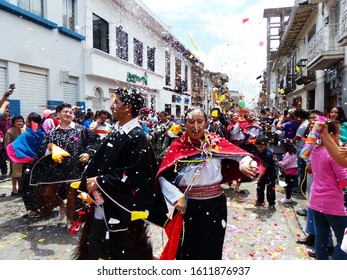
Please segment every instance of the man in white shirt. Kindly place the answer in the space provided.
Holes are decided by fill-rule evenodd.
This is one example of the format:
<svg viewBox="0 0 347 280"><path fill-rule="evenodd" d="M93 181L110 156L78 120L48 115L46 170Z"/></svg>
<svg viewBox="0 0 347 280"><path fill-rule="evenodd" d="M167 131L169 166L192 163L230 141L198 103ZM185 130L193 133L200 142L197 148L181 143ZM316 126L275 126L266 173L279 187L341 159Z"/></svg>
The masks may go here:
<svg viewBox="0 0 347 280"><path fill-rule="evenodd" d="M108 112L105 110L100 110L97 116L97 120L92 122L89 128L92 132L93 131L99 135L101 140L102 139L105 138L109 133L111 130L111 125L108 123L106 121L108 117Z"/></svg>

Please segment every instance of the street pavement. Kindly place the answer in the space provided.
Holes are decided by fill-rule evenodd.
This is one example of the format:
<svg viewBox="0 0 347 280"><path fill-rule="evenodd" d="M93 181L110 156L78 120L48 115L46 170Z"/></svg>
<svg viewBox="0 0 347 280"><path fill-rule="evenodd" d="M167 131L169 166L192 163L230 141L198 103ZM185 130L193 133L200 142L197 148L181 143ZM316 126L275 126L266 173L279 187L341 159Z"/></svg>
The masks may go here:
<svg viewBox="0 0 347 280"><path fill-rule="evenodd" d="M276 203L276 211L269 211L267 205L260 207L255 207L256 193L255 185L250 182L242 184L240 188L246 191L246 194L239 194L231 190L224 190L227 197L228 217L223 255L223 259L228 260L313 260L306 253L307 246L296 244L297 238L304 236L305 217L297 216L295 211L306 206L306 200L302 194L294 195L292 205L286 206ZM26 212L21 196L11 197L11 180L0 181L0 193L5 192L6 196L0 198L0 260L71 260L73 251L78 242L79 234L73 235L67 232L65 223L57 220L58 210L53 212L50 217L29 219L22 218ZM167 240L165 233L161 228L151 225L148 237L152 243L155 256L159 258ZM276 196L278 202L284 195L284 189L276 184Z"/></svg>

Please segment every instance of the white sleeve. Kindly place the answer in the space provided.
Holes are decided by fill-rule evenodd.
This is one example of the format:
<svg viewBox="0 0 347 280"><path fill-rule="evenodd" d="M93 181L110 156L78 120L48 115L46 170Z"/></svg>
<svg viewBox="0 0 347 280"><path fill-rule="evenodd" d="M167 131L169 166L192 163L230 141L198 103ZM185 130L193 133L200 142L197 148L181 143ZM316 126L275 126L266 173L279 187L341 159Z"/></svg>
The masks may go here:
<svg viewBox="0 0 347 280"><path fill-rule="evenodd" d="M162 192L166 200L173 206L175 205L179 198L184 197L184 195L176 186L172 184L167 180L163 177L161 176L158 178L161 189Z"/></svg>
<svg viewBox="0 0 347 280"><path fill-rule="evenodd" d="M242 166L247 165L251 165L253 167L257 167L257 162L253 160L250 156L244 156L246 157L242 158L239 164L239 168L241 172Z"/></svg>

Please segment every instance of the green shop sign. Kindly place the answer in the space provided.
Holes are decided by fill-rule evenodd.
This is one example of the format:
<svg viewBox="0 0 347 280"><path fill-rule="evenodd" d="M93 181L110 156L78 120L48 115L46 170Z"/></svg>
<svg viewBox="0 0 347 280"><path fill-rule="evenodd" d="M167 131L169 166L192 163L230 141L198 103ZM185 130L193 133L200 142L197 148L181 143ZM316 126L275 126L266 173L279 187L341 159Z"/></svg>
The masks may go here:
<svg viewBox="0 0 347 280"><path fill-rule="evenodd" d="M143 85L148 85L148 76L146 72L144 73L143 77L141 77L135 74L130 74L132 73L127 72L127 82L135 83L138 82L142 82Z"/></svg>

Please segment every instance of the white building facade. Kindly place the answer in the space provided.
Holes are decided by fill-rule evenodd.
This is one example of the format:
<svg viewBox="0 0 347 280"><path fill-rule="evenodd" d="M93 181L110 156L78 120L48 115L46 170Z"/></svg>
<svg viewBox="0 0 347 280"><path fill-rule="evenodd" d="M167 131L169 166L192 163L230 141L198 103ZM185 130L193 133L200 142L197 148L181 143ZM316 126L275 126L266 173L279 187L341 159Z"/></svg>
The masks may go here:
<svg viewBox="0 0 347 280"><path fill-rule="evenodd" d="M5 92L10 83L16 83L15 93L10 98L11 105L10 109L11 115L20 114L26 117L29 113L34 111L40 113L48 107L54 108L58 103L67 102L77 105L85 98L82 94L85 90L83 80L84 73L83 50L85 37L79 33L71 31L69 25L69 13L72 13L72 7L63 6L61 1L46 1L44 6L39 5L39 1L24 1L11 0L7 1L0 1L0 37L2 38L0 46L0 91ZM75 26L84 21L84 5L73 7L81 12L75 18ZM82 0L77 4L83 4Z"/></svg>
<svg viewBox="0 0 347 280"><path fill-rule="evenodd" d="M84 110L90 108L94 111L102 109L108 110L114 93L118 87L134 88L140 90L146 98L146 106L156 111L164 110L173 115L181 115L192 103L192 95L203 96L203 64L171 34L169 30L141 1L129 0L65 0L59 1L37 0L10 0L6 1L0 0L0 36L4 39L0 45L0 91L5 92L11 82L16 84L16 90L11 99L11 115L20 114L24 116L34 111L40 113L47 108L53 109L59 104L64 102L79 106Z"/></svg>

